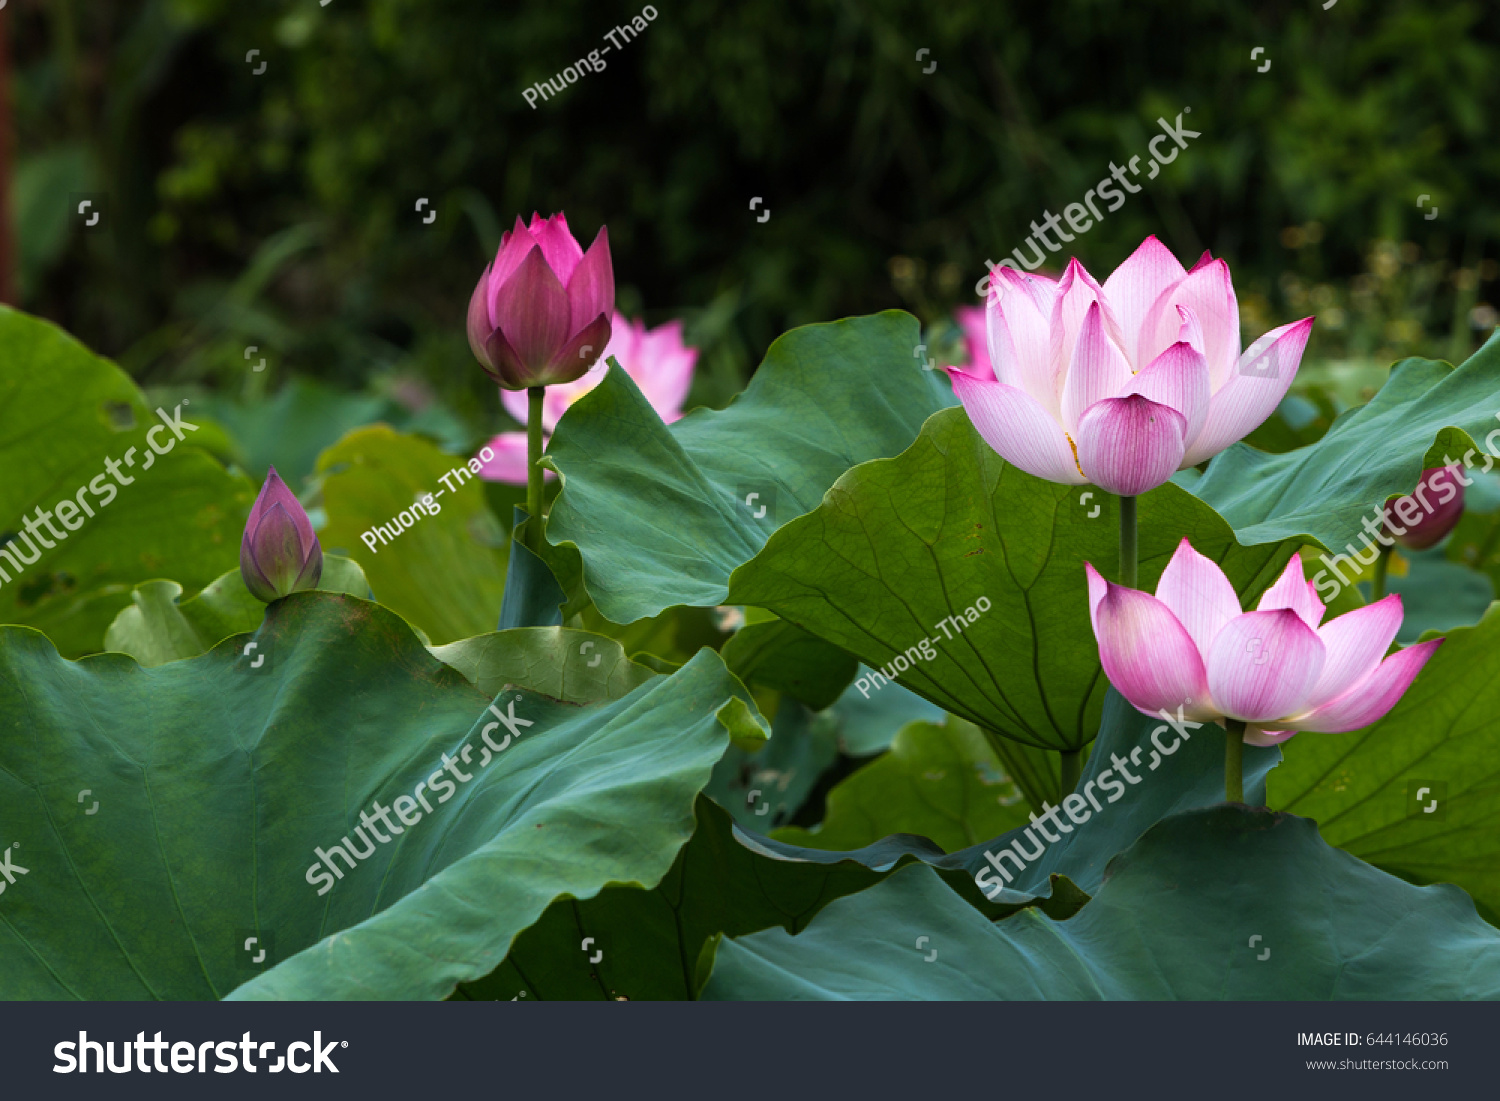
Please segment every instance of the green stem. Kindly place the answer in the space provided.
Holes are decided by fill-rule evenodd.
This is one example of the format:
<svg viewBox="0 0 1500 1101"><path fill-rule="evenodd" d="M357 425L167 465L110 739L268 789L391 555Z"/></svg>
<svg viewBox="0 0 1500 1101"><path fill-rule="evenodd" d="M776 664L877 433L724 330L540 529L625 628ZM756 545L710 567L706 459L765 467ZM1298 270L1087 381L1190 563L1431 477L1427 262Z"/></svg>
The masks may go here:
<svg viewBox="0 0 1500 1101"><path fill-rule="evenodd" d="M1130 588L1135 588L1137 584L1137 566L1138 562L1137 539L1137 499L1133 496L1119 496L1120 510L1120 585Z"/></svg>
<svg viewBox="0 0 1500 1101"><path fill-rule="evenodd" d="M526 546L540 557L542 546L542 525L544 472L537 464L543 453L543 406L545 386L528 387L529 404L527 426L528 448L527 505L528 518Z"/></svg>
<svg viewBox="0 0 1500 1101"><path fill-rule="evenodd" d="M1244 721L1226 717L1226 741L1225 782L1226 802L1244 803L1243 778Z"/></svg>
<svg viewBox="0 0 1500 1101"><path fill-rule="evenodd" d="M1385 595L1388 568L1393 546L1382 543L1379 552L1374 568L1374 573L1371 585L1372 590L1371 603L1380 599Z"/></svg>
<svg viewBox="0 0 1500 1101"><path fill-rule="evenodd" d="M1061 750L1061 796L1065 797L1074 791L1081 775L1082 763L1082 750Z"/></svg>

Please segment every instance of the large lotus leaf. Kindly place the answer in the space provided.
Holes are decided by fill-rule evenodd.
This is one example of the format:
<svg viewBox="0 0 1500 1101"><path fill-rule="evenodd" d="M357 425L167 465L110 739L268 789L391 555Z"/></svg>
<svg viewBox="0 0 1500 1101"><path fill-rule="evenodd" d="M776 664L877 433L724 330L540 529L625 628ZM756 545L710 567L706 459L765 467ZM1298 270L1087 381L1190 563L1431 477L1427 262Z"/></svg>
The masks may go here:
<svg viewBox="0 0 1500 1101"><path fill-rule="evenodd" d="M721 655L731 669L748 685L761 686L789 694L817 711L830 707L852 685L858 663L854 657L841 649L761 609L747 608L747 622L722 646Z"/></svg>
<svg viewBox="0 0 1500 1101"><path fill-rule="evenodd" d="M755 836L734 826L723 809L705 797L698 801L698 828L661 884L651 891L612 886L592 899L556 901L539 922L520 936L503 964L483 980L461 987L457 996L481 999L682 999L694 997L699 986L697 968L705 943L720 934L737 935L774 927L800 931L828 902L866 889L917 860L915 854L852 853L818 863L778 858L764 851ZM996 904L985 901L967 876L951 870L938 871L955 906L972 908L980 919L1002 917L1032 904L1061 919L1075 913L1088 898L1060 879L1047 899L1019 899Z"/></svg>
<svg viewBox="0 0 1500 1101"><path fill-rule="evenodd" d="M1343 414L1317 443L1275 456L1239 443L1217 456L1201 478L1186 472L1179 479L1229 522L1244 545L1276 543L1292 537L1341 552L1362 548L1363 523L1389 496L1408 493L1415 487L1423 469L1458 460L1500 425L1500 336L1495 336L1458 369L1438 361L1408 359L1393 367L1388 381L1368 403Z"/></svg>
<svg viewBox="0 0 1500 1101"><path fill-rule="evenodd" d="M1270 774L1268 788L1273 806L1317 819L1326 840L1402 878L1419 883L1450 881L1469 891L1489 919L1500 924L1500 720L1500 607L1493 606L1477 627L1453 630L1394 708L1380 722L1348 733L1301 733L1283 745L1284 763Z"/></svg>
<svg viewBox="0 0 1500 1101"><path fill-rule="evenodd" d="M675 604L723 605L730 572L753 556L779 526L815 507L828 487L850 467L870 459L896 454L912 443L927 416L954 402L948 387L912 357L921 339L916 319L896 310L881 314L797 328L775 340L744 393L723 411L697 409L668 428L623 371L609 371L599 385L565 412L550 443L546 463L561 474L563 485L546 526L549 541L575 544L583 559L586 588L601 612L614 622L629 623Z"/></svg>
<svg viewBox="0 0 1500 1101"><path fill-rule="evenodd" d="M1090 622L1084 564L1090 561L1107 576L1118 577L1117 499L1108 494L1045 482L1008 465L980 438L962 409L950 409L931 418L914 444L899 456L865 463L841 477L817 509L779 529L755 558L735 571L730 586L732 602L758 605L897 675L897 681L946 710L1019 742L1047 749L1078 749L1094 739L1106 686ZM1243 600L1267 586L1296 550L1293 545L1241 548L1227 525L1208 506L1170 483L1138 499L1140 581L1151 589L1183 536L1223 568Z"/></svg>
<svg viewBox="0 0 1500 1101"><path fill-rule="evenodd" d="M264 663L242 657L239 636L200 657L145 670L124 655L101 655L76 664L60 659L45 637L21 627L0 630L0 840L25 869L0 899L0 995L12 998L205 998L240 988L236 996L296 998L439 998L495 969L516 937L559 896L587 898L611 883L656 884L694 830L693 804L734 729L761 723L715 653L704 651L674 676L655 678L621 699L587 706L564 704L530 690L509 691L495 706L530 727L489 728L491 699L430 655L402 620L377 605L339 594L299 593L271 605L256 638ZM405 795L406 828L397 836L358 834L360 815ZM361 860L352 870L333 849L347 836ZM335 882L318 866L322 847L343 875ZM245 944L268 953L258 966Z"/></svg>
<svg viewBox="0 0 1500 1101"><path fill-rule="evenodd" d="M129 654L146 667L200 655L231 635L253 632L261 623L267 605L248 591L238 567L222 575L193 597L181 601L182 586L173 580L153 580L136 587L131 594L131 605L121 610L105 634L105 650ZM363 598L370 597L370 586L357 562L335 555L325 555L319 590L345 593Z"/></svg>
<svg viewBox="0 0 1500 1101"><path fill-rule="evenodd" d="M709 999L1304 1000L1500 999L1500 932L1481 922L1470 899L1453 885L1414 887L1324 843L1311 820L1268 811L1226 806L1169 817L1111 863L1107 880L1086 907L1066 921L1055 921L1031 907L995 923L957 897L928 867L911 866L866 892L831 903L796 937L776 928L722 943L703 997Z"/></svg>
<svg viewBox="0 0 1500 1101"><path fill-rule="evenodd" d="M29 625L45 632L66 656L98 651L111 620L129 602L132 585L168 570L189 590L200 589L236 563L241 533L255 492L245 476L230 473L194 443L192 404L166 408L168 418L181 414L183 435L163 457L148 448L147 432L163 423L127 375L49 323L0 306L0 471L0 546L22 533L24 521L69 500L76 530L66 531L59 516L50 522L63 540L50 536L44 523L37 528L53 548L37 545L42 557L19 573L8 560L0 559L0 622ZM161 447L176 438L171 430L154 433ZM119 463L119 483L107 473L106 459ZM103 491L107 482L117 495L88 491L91 481ZM93 517L79 510L80 493Z"/></svg>
<svg viewBox="0 0 1500 1101"><path fill-rule="evenodd" d="M506 575L506 534L487 505L483 485L467 468L465 458L447 454L420 437L400 434L382 424L353 431L321 455L322 499L329 523L318 533L325 550L346 555L359 562L382 603L425 632L435 645L494 631L499 617ZM430 493L439 511L434 515L418 515L411 506ZM386 543L373 529L377 524L401 533ZM402 529L395 517L404 511L415 519L411 527ZM375 550L361 537L370 531Z"/></svg>
<svg viewBox="0 0 1500 1101"><path fill-rule="evenodd" d="M899 732L889 751L840 782L828 793L824 822L811 830L793 827L778 829L774 836L783 842L821 849L860 849L896 832L925 836L949 852L973 846L1026 823L1029 809L1019 789L1005 774L987 741L974 725L950 715L944 724L913 723Z"/></svg>

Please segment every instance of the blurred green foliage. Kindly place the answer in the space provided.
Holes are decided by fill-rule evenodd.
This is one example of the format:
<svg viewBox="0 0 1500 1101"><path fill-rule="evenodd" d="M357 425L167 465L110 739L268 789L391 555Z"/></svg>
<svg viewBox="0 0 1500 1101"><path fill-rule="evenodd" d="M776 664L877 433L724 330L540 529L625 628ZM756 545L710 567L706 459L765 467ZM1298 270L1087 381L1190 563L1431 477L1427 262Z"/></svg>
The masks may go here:
<svg viewBox="0 0 1500 1101"><path fill-rule="evenodd" d="M221 0L11 0L19 157L15 182L24 307L57 320L150 386L197 384L248 400L298 373L345 390L418 378L478 437L500 423L494 392L471 362L462 327L467 295L515 214L564 209L583 241L608 224L622 308L653 323L684 315L690 341L704 349L693 400L720 406L738 389L772 338L796 324L902 306L934 325L973 296L985 262L1015 249L1046 210L1060 212L1183 110L1201 138L1071 247L1100 276L1154 232L1188 262L1206 247L1231 261L1248 336L1301 315L1318 314L1309 359L1387 363L1410 352L1462 360L1494 322L1500 156L1486 129L1500 106L1500 9L1476 2L1204 2L821 0L662 0L648 28L559 95L530 107L521 92L596 49L641 10L632 0L270 0L252 5ZM69 203L81 191L108 194L107 231L81 229ZM270 372L249 373L250 345L270 359ZM425 196L439 217L427 226L414 204ZM757 195L772 215L762 224L748 206Z"/></svg>

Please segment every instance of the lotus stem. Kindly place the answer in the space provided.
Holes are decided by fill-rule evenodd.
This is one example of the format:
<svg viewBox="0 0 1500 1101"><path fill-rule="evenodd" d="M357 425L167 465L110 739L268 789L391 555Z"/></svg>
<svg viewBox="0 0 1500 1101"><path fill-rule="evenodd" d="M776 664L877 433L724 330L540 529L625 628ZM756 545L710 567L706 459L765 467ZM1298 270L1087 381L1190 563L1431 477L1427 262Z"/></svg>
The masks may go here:
<svg viewBox="0 0 1500 1101"><path fill-rule="evenodd" d="M1393 546L1382 543L1374 567L1374 572L1371 587L1371 603L1380 600L1385 594L1389 563L1393 550Z"/></svg>
<svg viewBox="0 0 1500 1101"><path fill-rule="evenodd" d="M1074 791L1081 776L1082 762L1082 751L1078 749L1061 751L1061 796L1065 797Z"/></svg>
<svg viewBox="0 0 1500 1101"><path fill-rule="evenodd" d="M1135 588L1137 584L1137 497L1123 495L1118 498L1120 506L1120 584L1125 587Z"/></svg>
<svg viewBox="0 0 1500 1101"><path fill-rule="evenodd" d="M1226 802L1237 803L1244 803L1243 778L1243 760L1245 721L1226 717L1226 741L1225 782Z"/></svg>
<svg viewBox="0 0 1500 1101"><path fill-rule="evenodd" d="M527 511L528 515L526 545L534 554L541 555L543 538L542 527L544 473L537 463L543 452L543 407L545 386L528 387L529 404L527 424L528 456L527 495Z"/></svg>

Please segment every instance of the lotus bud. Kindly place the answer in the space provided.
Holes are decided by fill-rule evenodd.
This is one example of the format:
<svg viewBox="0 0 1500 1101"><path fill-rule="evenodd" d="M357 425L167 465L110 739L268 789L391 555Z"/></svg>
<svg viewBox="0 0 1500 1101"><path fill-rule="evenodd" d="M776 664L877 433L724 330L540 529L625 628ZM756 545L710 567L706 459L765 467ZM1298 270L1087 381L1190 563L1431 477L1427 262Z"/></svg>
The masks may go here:
<svg viewBox="0 0 1500 1101"><path fill-rule="evenodd" d="M323 566L323 554L309 517L296 497L272 467L251 510L242 541L240 558L242 578L250 592L263 602L269 603L295 592L315 588L320 580Z"/></svg>
<svg viewBox="0 0 1500 1101"><path fill-rule="evenodd" d="M582 377L602 354L611 337L614 285L606 228L602 227L586 254L572 235L562 212L545 219L535 212L529 228L518 217L513 229L503 235L495 260L486 268L473 293L468 310L467 331L471 349L488 375L503 389L516 390L567 383Z"/></svg>

